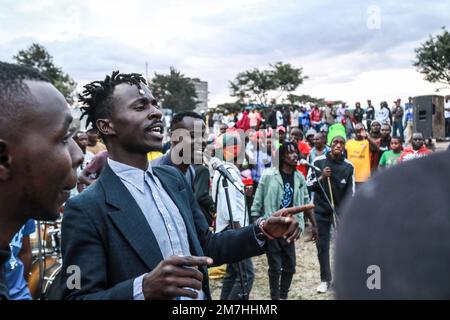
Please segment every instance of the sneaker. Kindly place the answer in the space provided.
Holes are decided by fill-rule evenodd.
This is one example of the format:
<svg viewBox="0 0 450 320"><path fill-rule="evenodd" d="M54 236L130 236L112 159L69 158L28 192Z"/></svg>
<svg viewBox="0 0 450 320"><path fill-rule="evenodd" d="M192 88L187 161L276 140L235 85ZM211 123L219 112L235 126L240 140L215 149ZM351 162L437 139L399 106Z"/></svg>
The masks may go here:
<svg viewBox="0 0 450 320"><path fill-rule="evenodd" d="M327 292L329 287L330 287L329 282L321 282L319 286L317 288L317 292L320 293L325 293Z"/></svg>

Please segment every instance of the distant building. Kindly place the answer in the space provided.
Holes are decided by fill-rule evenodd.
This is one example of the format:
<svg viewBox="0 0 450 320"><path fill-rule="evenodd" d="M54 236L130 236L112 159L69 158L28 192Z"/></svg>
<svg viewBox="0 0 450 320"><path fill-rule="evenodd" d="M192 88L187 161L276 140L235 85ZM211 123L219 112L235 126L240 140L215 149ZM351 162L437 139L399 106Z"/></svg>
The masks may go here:
<svg viewBox="0 0 450 320"><path fill-rule="evenodd" d="M198 113L202 111L208 111L208 82L204 81L199 80L201 79L196 78L192 78L191 81L194 84L197 97L198 104L194 111Z"/></svg>

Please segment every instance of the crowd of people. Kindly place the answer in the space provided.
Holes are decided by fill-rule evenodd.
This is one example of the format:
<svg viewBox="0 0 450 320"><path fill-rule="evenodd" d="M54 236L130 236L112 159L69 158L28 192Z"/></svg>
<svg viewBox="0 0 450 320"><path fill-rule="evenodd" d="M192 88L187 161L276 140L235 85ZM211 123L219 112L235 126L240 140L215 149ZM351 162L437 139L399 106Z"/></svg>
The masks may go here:
<svg viewBox="0 0 450 320"><path fill-rule="evenodd" d="M264 113L256 108L241 111L236 114L209 113L205 118L205 122L209 124L209 143L214 144L216 139L221 139L236 132L249 132L245 150L243 165L239 168L242 178L251 190L250 212L252 217L263 216L278 207L289 185L302 185L305 180L309 196L313 196L315 220L312 227L318 229L317 246L321 282L317 288L318 293L325 293L331 287L332 279L329 252L332 231L339 216L339 205L347 195L351 195L377 172L396 165L401 162L420 158L428 155L435 151L435 145L432 139L425 139L420 132L413 132L413 106L412 98L408 98L408 103L403 107L400 99L395 99L393 109L388 108L387 102L382 102L377 112L368 99L368 109L362 109L359 101L352 112L344 103L336 108L332 102L327 102L325 108L300 106L279 107ZM292 275L295 271L295 250L293 244L286 246L277 242L273 246L269 241L267 254L270 291L272 299L286 298L291 280L282 280L280 285L280 274L286 274L283 279L292 279ZM295 168L298 174L302 175L295 184L285 176L283 170L272 163L278 153L281 158L285 150L281 147L287 143L292 146L297 156ZM449 97L446 97L446 112L450 111ZM311 166L299 163L300 158L306 160ZM273 258L273 251L278 252L278 261ZM305 203L311 201L306 197Z"/></svg>
<svg viewBox="0 0 450 320"><path fill-rule="evenodd" d="M227 264L221 295L222 300L248 299L255 276L251 257L266 253L271 299L287 299L296 266L295 242L309 225L311 238L316 244L320 278L317 291L325 294L332 285L332 268L330 264L330 246L333 231L340 225L342 204L377 173L400 163L428 156L433 152L433 143L419 132L413 132L413 105L411 97L403 108L399 98L392 109L384 101L377 112L368 99L366 110L358 102L352 112L344 103L336 108L331 101L324 107L288 106L262 111L256 108L242 110L236 114L213 112L205 115L189 111L173 114L169 128L165 128L160 109L141 75L115 72L101 80L87 84L80 98L83 113L92 129L69 132L71 118L63 97L45 78L33 70L0 62L2 120L0 124L0 168L2 212L0 294L2 298L31 299L26 283L29 272L30 247L28 242L35 220L53 220L59 217L60 207L65 202L62 223L62 271L73 265L80 267L80 287L69 288L70 273L61 272L57 284L62 299L210 299L207 268ZM164 133L169 135L167 143L163 145ZM447 96L445 112L450 112Z"/></svg>

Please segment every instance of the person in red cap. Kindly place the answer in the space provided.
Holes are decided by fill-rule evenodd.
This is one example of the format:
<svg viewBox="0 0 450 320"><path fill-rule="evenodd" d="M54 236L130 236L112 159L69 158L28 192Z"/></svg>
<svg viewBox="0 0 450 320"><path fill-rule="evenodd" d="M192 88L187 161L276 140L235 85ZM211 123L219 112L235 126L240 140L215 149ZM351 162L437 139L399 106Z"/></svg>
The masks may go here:
<svg viewBox="0 0 450 320"><path fill-rule="evenodd" d="M248 160L251 167L251 174L253 181L255 190L264 170L271 165L272 161L271 140L270 130L266 138L266 135L263 130L261 130L256 132L250 136L250 142L246 146L245 150L246 156Z"/></svg>
<svg viewBox="0 0 450 320"><path fill-rule="evenodd" d="M294 143L297 147L297 149L299 153L299 158L302 159L308 160L309 155L311 150L311 148L308 143L303 140L303 135L302 131L298 128L293 128L290 132L290 141ZM306 178L308 170L308 166L297 164L296 169L302 173L305 178Z"/></svg>
<svg viewBox="0 0 450 320"><path fill-rule="evenodd" d="M251 171L247 169L248 170L242 170L242 167L241 169L241 179L244 186L244 191L246 203L246 213L247 213L249 217L249 221L251 221L250 210L251 207L253 202L254 196L254 189L255 191L254 185L254 181L251 176Z"/></svg>
<svg viewBox="0 0 450 320"><path fill-rule="evenodd" d="M283 126L279 126L277 129L278 139L278 143L277 141L276 145L277 150L286 140L286 128Z"/></svg>
<svg viewBox="0 0 450 320"><path fill-rule="evenodd" d="M216 207L216 233L223 232L232 229L239 229L250 224L250 218L247 212L246 201L245 197L235 186L230 184L229 189L229 196L231 207L232 208L228 208L225 190L222 183L223 177L219 171L215 171L212 183L212 194ZM246 294L250 294L253 285L254 277L254 270L252 260L248 258L240 261L241 267L236 263L231 263L227 264L227 270L224 278L220 300L245 300L247 297L242 296L242 291L240 279L240 272L242 272L242 276L245 288ZM215 153L216 157L224 161L224 167L235 180L244 188L239 168L239 156L242 145L239 135L235 133L227 133L218 137ZM233 222L233 226L231 226L231 215ZM228 212L231 209L232 215Z"/></svg>

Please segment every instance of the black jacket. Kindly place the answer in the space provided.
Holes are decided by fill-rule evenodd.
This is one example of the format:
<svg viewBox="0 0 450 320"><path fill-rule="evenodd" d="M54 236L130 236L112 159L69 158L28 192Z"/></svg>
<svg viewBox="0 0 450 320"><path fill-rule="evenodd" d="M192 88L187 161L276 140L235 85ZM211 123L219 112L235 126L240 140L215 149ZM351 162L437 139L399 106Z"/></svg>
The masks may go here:
<svg viewBox="0 0 450 320"><path fill-rule="evenodd" d="M107 164L97 182L79 195L71 199L66 203L62 225L62 241L63 269L60 285L64 299L117 299L124 300L133 299L133 282L135 278L154 269L163 259L157 240L140 208L126 187ZM256 239L254 225L235 230L212 234L187 181L177 169L167 166L153 167L153 171L173 201L177 206L185 223L191 252L195 256L210 256L217 265L236 262L264 252ZM74 265L81 269L81 289L69 289L66 284L71 273L66 272L67 268ZM211 298L209 289L207 267L200 268L204 275L203 288L207 298Z"/></svg>
<svg viewBox="0 0 450 320"><path fill-rule="evenodd" d="M9 259L10 255L10 251L2 250L0 250L0 300L7 300L8 298L8 289L4 275L4 271L3 264Z"/></svg>
<svg viewBox="0 0 450 320"><path fill-rule="evenodd" d="M210 185L210 174L208 169L205 165L198 164L194 165L195 175L194 183L193 187L194 191L194 195L201 209L204 214L207 221L210 226L212 225L214 219L213 215L214 211L214 201L209 193Z"/></svg>
<svg viewBox="0 0 450 320"><path fill-rule="evenodd" d="M361 123L363 119L364 113L364 111L361 107L358 111L358 109L355 109L353 113L353 117L354 117L357 123Z"/></svg>
<svg viewBox="0 0 450 320"><path fill-rule="evenodd" d="M326 167L330 167L332 172L330 180L334 204L336 211L339 214L338 208L345 196L354 194L354 170L353 165L349 161L345 159L338 161L333 160L329 155L323 155L315 158L312 164L322 170ZM332 215L332 209L325 197L317 179L322 173L315 173L313 169L310 169L308 173L307 182L308 190L314 193L314 198L315 212L321 214L328 215ZM332 199L330 195L327 179L323 179L320 183L324 190L330 201Z"/></svg>
<svg viewBox="0 0 450 320"><path fill-rule="evenodd" d="M273 110L269 113L267 121L269 125L272 129L275 129L277 126L276 112L277 111Z"/></svg>
<svg viewBox="0 0 450 320"><path fill-rule="evenodd" d="M369 107L368 107L366 111L366 119L369 120L374 120L375 118L375 110L373 106Z"/></svg>

